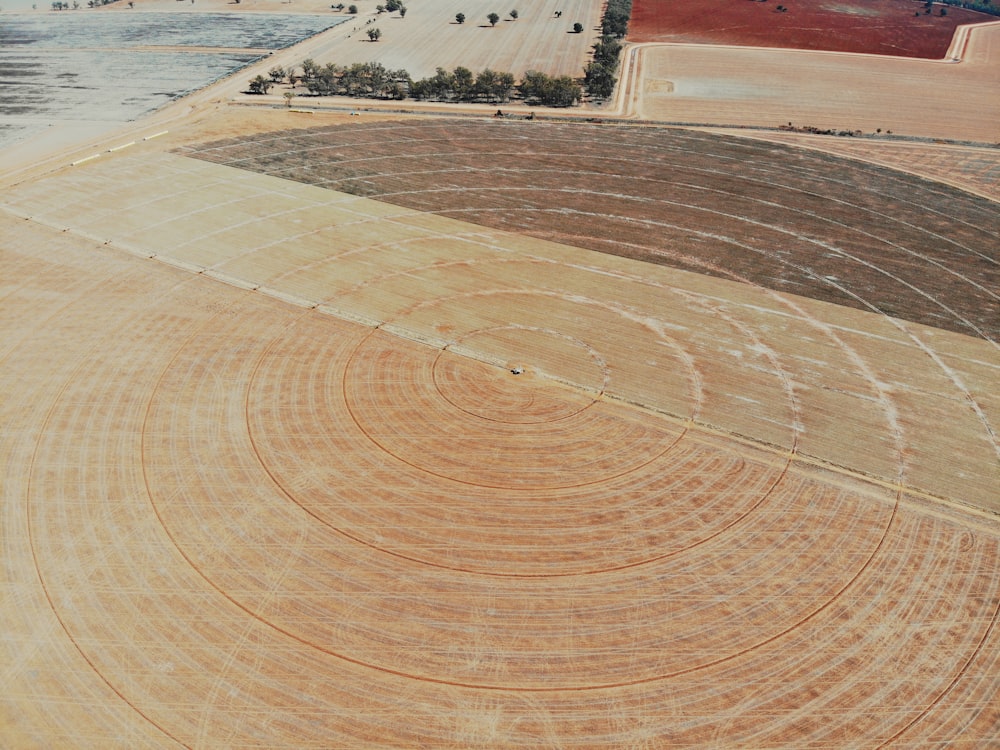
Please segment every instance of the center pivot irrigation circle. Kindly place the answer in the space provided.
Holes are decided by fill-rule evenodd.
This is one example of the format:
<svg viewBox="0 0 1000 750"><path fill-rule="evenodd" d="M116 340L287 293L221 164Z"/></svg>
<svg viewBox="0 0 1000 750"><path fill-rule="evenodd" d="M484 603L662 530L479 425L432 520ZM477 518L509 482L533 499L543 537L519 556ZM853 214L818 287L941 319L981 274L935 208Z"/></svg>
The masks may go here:
<svg viewBox="0 0 1000 750"><path fill-rule="evenodd" d="M598 353L579 340L552 330L512 325L469 333L440 353L435 360L433 372L434 383L440 396L463 412L486 420L526 425L553 422L571 417L590 407L604 392L608 381L606 365ZM491 369L476 369L474 379L462 360L467 356L496 366ZM515 347L522 355L510 361L490 352L507 351ZM546 372L546 363L554 354L558 358L559 372ZM572 385L567 387L558 382L563 378L572 378Z"/></svg>
<svg viewBox="0 0 1000 750"><path fill-rule="evenodd" d="M574 340L549 332L511 329L475 332L465 342L482 353L486 345L521 336L515 361L528 363L509 365L511 356L504 356L502 366L484 361L493 357L471 356L455 351L429 350L424 344L401 347L385 333L375 332L357 347L342 375L345 403L358 427L377 447L407 467L459 485L515 492L546 492L600 484L640 469L666 452L675 441L677 429L650 418L620 419L620 406L596 399L595 389L602 388L605 378L598 356ZM583 387L566 386L543 375L558 368L581 371L587 381Z"/></svg>
<svg viewBox="0 0 1000 750"><path fill-rule="evenodd" d="M333 531L381 553L427 565L488 576L557 577L623 569L682 554L741 522L767 501L783 467L749 461L691 435L689 423L629 405L613 395L618 354L612 347L593 347L581 337L526 323L487 326L458 333L444 348L379 328L330 336L328 321L308 316L284 331L261 356L247 400L250 434L258 459L289 498ZM657 377L696 401L697 360L662 344ZM645 330L644 350L668 339L636 326L634 336ZM600 330L614 328L614 315L603 318Z"/></svg>

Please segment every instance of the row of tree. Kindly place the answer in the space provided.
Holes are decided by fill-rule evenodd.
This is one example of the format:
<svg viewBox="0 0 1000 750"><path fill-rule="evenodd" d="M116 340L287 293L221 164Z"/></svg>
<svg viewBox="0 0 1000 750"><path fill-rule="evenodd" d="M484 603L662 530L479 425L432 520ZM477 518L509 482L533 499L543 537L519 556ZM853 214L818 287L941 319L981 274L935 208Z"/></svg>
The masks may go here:
<svg viewBox="0 0 1000 750"><path fill-rule="evenodd" d="M476 74L462 66L450 71L439 67L433 76L414 81L405 69L391 70L376 62L358 63L344 67L331 63L321 66L311 59L303 61L301 76L281 68L272 68L268 78L259 75L249 82L250 93L266 94L274 84L287 78L292 85L303 82L312 95L389 99L403 99L409 97L421 100L494 103L506 103L516 91L526 103L558 107L570 107L583 99L583 88L571 76L552 76L533 70L526 72L518 84L511 73L494 71L488 68ZM611 97L615 87L618 62L631 13L631 0L608 0L602 20L602 37L593 47L593 57L584 70L584 83L589 94L597 100ZM404 7L401 0L388 0L384 10L398 10ZM494 25L499 19L498 14L490 14L488 20ZM372 41L377 41L378 29L368 32ZM466 18L460 12L455 19L460 25ZM573 30L579 33L583 27L577 23ZM511 19L517 19L517 11L510 11Z"/></svg>
<svg viewBox="0 0 1000 750"><path fill-rule="evenodd" d="M321 66L311 59L303 61L301 74L278 67L272 68L267 79L260 74L249 82L249 92L266 95L275 84L288 80L293 86L303 82L311 94L319 96L345 96L358 98L401 99L409 97L420 100L492 103L507 103L516 92L527 104L561 107L571 106L583 99L583 88L569 76L553 77L537 71L527 71L518 83L512 73L486 69L477 73L460 66L451 71L439 67L433 76L414 81L405 69L391 70L377 62L357 63L347 66L330 63Z"/></svg>
<svg viewBox="0 0 1000 750"><path fill-rule="evenodd" d="M556 107L567 107L572 106L583 99L583 88L569 76L552 77L538 71L527 71L518 87L520 94L528 104L537 104Z"/></svg>
<svg viewBox="0 0 1000 750"><path fill-rule="evenodd" d="M53 10L67 10L71 9L78 10L81 6L79 0L73 0L72 5L68 2L64 2L61 0L55 2L51 2L51 6ZM111 4L117 0L88 0L87 7L91 8L95 8ZM130 8L134 6L134 2L127 2ZM34 10L37 6L32 5Z"/></svg>
<svg viewBox="0 0 1000 750"><path fill-rule="evenodd" d="M406 97L410 87L411 78L406 70L390 70L377 62L355 63L349 66L339 66L334 63L319 66L311 58L303 62L303 74L299 79L292 74L288 74L289 79L293 84L300 80L305 83L311 94L323 96L337 95L362 98L401 99ZM271 71L273 80L276 71Z"/></svg>
<svg viewBox="0 0 1000 750"><path fill-rule="evenodd" d="M512 73L494 71L488 68L476 74L464 67L458 66L451 72L439 67L434 75L411 83L410 93L413 98L420 100L500 103L508 102L515 89L515 79Z"/></svg>
<svg viewBox="0 0 1000 750"><path fill-rule="evenodd" d="M944 4L981 12L994 15L1000 15L1000 4L996 3L992 0L935 0Z"/></svg>
<svg viewBox="0 0 1000 750"><path fill-rule="evenodd" d="M632 4L631 0L608 0L602 20L602 34L605 36L611 36L620 39L626 35L631 12L631 8Z"/></svg>
<svg viewBox="0 0 1000 750"><path fill-rule="evenodd" d="M592 61L585 67L585 85L590 96L596 99L606 99L612 97L617 80L616 75L622 44L619 40L626 35L631 11L631 0L608 0L602 22L602 38L594 45Z"/></svg>
<svg viewBox="0 0 1000 750"><path fill-rule="evenodd" d="M619 57L622 47L621 41L610 35L604 35L593 47L594 51L592 61L585 66L585 84L588 91L593 98L604 99L611 97L617 80L616 75Z"/></svg>

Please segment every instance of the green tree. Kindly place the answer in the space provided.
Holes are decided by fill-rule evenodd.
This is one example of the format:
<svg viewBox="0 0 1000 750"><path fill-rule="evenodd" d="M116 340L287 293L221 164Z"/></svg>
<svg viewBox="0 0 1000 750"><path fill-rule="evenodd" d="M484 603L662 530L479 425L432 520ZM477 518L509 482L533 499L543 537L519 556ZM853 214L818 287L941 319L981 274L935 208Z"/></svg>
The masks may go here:
<svg viewBox="0 0 1000 750"><path fill-rule="evenodd" d="M286 71L280 66L275 66L268 71L268 75L273 83L279 83L284 79L286 75Z"/></svg>
<svg viewBox="0 0 1000 750"><path fill-rule="evenodd" d="M550 106L561 107L567 107L572 106L582 99L582 88L569 76L561 76L552 80L546 92L546 96L542 103Z"/></svg>
<svg viewBox="0 0 1000 750"><path fill-rule="evenodd" d="M333 63L329 63L322 67L315 67L312 72L312 75L306 78L307 87L311 93L318 95L333 95L341 92L340 88L342 84L343 70Z"/></svg>
<svg viewBox="0 0 1000 750"><path fill-rule="evenodd" d="M467 68L459 66L455 68L452 77L452 92L454 97L461 101L469 101L474 98L474 86L475 80L473 72Z"/></svg>
<svg viewBox="0 0 1000 750"><path fill-rule="evenodd" d="M504 103L508 101L515 87L515 80L513 74L509 72L496 73L496 77L493 90L493 96L496 101Z"/></svg>
<svg viewBox="0 0 1000 750"><path fill-rule="evenodd" d="M372 28L367 31L367 34L371 42L377 42L382 35L380 29L376 28Z"/></svg>
<svg viewBox="0 0 1000 750"><path fill-rule="evenodd" d="M588 91L593 98L606 99L611 97L613 93L616 80L613 70L606 66L596 62L590 62L585 68L585 84Z"/></svg>
<svg viewBox="0 0 1000 750"><path fill-rule="evenodd" d="M599 64L612 68L616 67L618 58L622 48L621 42L612 36L607 35L603 35L600 41L593 46L593 60Z"/></svg>
<svg viewBox="0 0 1000 750"><path fill-rule="evenodd" d="M386 98L400 100L405 99L408 93L412 91L413 82L408 72L404 69L397 70L388 72L388 81L385 89L383 93Z"/></svg>
<svg viewBox="0 0 1000 750"><path fill-rule="evenodd" d="M351 14L357 14L358 10L357 6L352 4L348 8L348 13Z"/></svg>
<svg viewBox="0 0 1000 750"><path fill-rule="evenodd" d="M573 28L573 32L577 34L583 33L582 32L584 27L583 27L582 23L576 22L578 23L574 23Z"/></svg>
<svg viewBox="0 0 1000 750"><path fill-rule="evenodd" d="M262 75L258 75L249 81L249 92L253 94L267 94L270 89L273 85L273 83Z"/></svg>
<svg viewBox="0 0 1000 750"><path fill-rule="evenodd" d="M487 17L489 22L491 26L495 26L498 21L499 21L500 17L497 13L491 12Z"/></svg>
<svg viewBox="0 0 1000 750"><path fill-rule="evenodd" d="M619 38L626 36L628 23L631 11L631 0L608 0L602 20L603 34Z"/></svg>
<svg viewBox="0 0 1000 750"><path fill-rule="evenodd" d="M582 98L582 89L570 76L550 77L543 73L536 71L527 71L518 87L525 101L530 104L540 104L548 106L563 107L571 106Z"/></svg>
<svg viewBox="0 0 1000 750"><path fill-rule="evenodd" d="M476 77L473 89L473 98L488 101L493 100L493 93L497 74L492 70L488 68L480 72Z"/></svg>
<svg viewBox="0 0 1000 750"><path fill-rule="evenodd" d="M517 20L519 16L518 10L514 9L509 12L509 15L512 20Z"/></svg>
<svg viewBox="0 0 1000 750"><path fill-rule="evenodd" d="M302 77L307 84L317 74L319 67L317 63L311 58L303 60L302 67L303 74Z"/></svg>
<svg viewBox="0 0 1000 750"><path fill-rule="evenodd" d="M477 74L473 90L473 98L490 102L497 102L502 103L507 102L514 87L514 78L512 74L496 72L488 68Z"/></svg>
<svg viewBox="0 0 1000 750"><path fill-rule="evenodd" d="M433 77L422 79L413 83L410 89L411 95L417 99L445 100L453 96L454 88L454 78L453 74L438 66Z"/></svg>
<svg viewBox="0 0 1000 750"><path fill-rule="evenodd" d="M458 24L463 24L466 19L465 15L460 12L456 14L455 19Z"/></svg>
<svg viewBox="0 0 1000 750"><path fill-rule="evenodd" d="M407 10L406 6L402 5L401 5L398 10L400 17L405 17Z"/></svg>

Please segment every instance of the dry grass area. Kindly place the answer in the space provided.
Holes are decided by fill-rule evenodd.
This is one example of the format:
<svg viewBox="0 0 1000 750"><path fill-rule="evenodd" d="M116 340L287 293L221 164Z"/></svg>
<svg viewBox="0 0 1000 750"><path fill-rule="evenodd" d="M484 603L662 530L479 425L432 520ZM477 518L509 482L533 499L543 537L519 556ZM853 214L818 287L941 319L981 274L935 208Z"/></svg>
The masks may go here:
<svg viewBox="0 0 1000 750"><path fill-rule="evenodd" d="M147 144L32 181L0 195L2 286L0 381L3 464L2 735L18 747L400 747L869 746L932 747L948 741L989 748L1000 734L996 705L1000 609L996 379L1000 366L993 342L733 281L667 268L171 154Z"/></svg>

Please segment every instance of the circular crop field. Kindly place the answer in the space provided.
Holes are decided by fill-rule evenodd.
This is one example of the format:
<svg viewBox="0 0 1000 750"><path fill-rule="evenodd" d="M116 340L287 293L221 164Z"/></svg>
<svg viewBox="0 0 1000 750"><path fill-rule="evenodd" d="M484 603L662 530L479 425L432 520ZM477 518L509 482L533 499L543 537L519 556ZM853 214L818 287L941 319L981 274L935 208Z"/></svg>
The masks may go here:
<svg viewBox="0 0 1000 750"><path fill-rule="evenodd" d="M927 14L924 3L913 0L797 0L786 6L771 2L755 2L751 0L695 0L676 4L666 0L637 0L633 3L628 38L632 42L687 42L834 51L936 59L944 58L958 25L993 21L994 16L949 6L943 16L938 4ZM783 13L777 7L788 7Z"/></svg>
<svg viewBox="0 0 1000 750"><path fill-rule="evenodd" d="M885 168L785 146L680 130L535 123L427 120L284 132L211 144L185 152L196 157L389 202L401 206L608 253L750 283L1000 342L1000 264L996 252L1000 236L995 203L962 191Z"/></svg>
<svg viewBox="0 0 1000 750"><path fill-rule="evenodd" d="M0 262L3 268L0 363L3 485L0 732L11 746L353 748L918 747L996 745L1000 623L997 355L996 204L895 172L786 147L681 131L512 122L424 120L272 133L183 149L143 143L46 174L0 194Z"/></svg>

